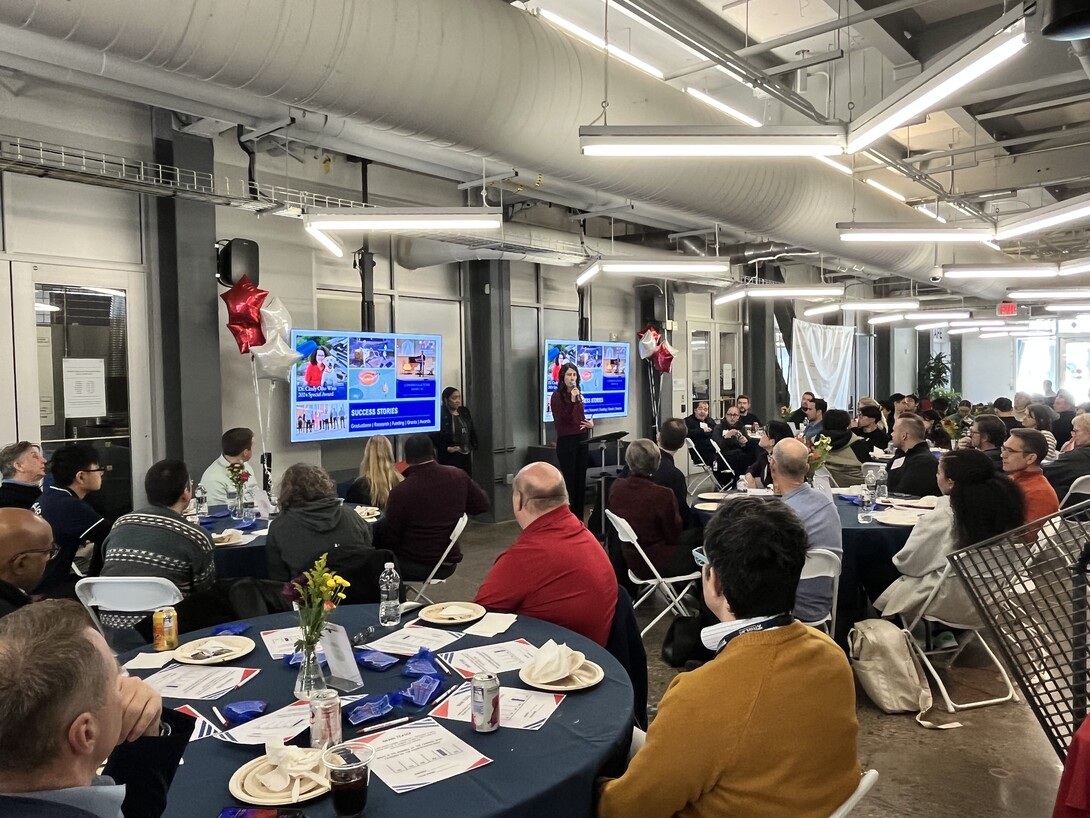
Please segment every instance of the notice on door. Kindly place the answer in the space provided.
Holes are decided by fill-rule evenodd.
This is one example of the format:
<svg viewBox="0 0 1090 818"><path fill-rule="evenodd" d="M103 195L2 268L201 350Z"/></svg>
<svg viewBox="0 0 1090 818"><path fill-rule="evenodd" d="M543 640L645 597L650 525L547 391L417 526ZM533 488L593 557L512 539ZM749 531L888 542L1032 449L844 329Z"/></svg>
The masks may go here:
<svg viewBox="0 0 1090 818"><path fill-rule="evenodd" d="M106 415L106 399L104 359L80 359L64 358L62 364L64 404L65 416L69 418L97 417Z"/></svg>

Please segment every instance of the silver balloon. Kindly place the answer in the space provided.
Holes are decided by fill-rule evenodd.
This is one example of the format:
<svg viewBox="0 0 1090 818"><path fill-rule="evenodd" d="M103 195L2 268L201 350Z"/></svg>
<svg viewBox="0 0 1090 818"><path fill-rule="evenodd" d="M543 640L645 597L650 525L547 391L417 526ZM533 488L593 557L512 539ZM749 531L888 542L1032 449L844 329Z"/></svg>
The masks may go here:
<svg viewBox="0 0 1090 818"><path fill-rule="evenodd" d="M262 331L267 341L275 337L279 337L286 341L290 338L290 332L292 325L292 319L289 312L278 297L270 296L265 301L260 309Z"/></svg>
<svg viewBox="0 0 1090 818"><path fill-rule="evenodd" d="M290 381L293 365L303 358L279 335L271 335L264 345L250 348L255 364L257 377L261 379Z"/></svg>

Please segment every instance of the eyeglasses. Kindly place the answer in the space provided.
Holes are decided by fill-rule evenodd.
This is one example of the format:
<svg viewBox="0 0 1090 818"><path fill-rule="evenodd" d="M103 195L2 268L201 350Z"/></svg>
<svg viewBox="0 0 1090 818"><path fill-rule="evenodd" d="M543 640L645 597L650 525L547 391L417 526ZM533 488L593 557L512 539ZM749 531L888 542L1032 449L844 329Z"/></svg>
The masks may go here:
<svg viewBox="0 0 1090 818"><path fill-rule="evenodd" d="M702 568L710 563L703 546L699 546L699 547L692 549L692 555L698 567Z"/></svg>
<svg viewBox="0 0 1090 818"><path fill-rule="evenodd" d="M730 418L736 418L740 417L739 413L734 412L736 413L727 413L727 417Z"/></svg>
<svg viewBox="0 0 1090 818"><path fill-rule="evenodd" d="M51 560L55 558L60 552L60 546L53 542L50 547L45 549L36 549L19 552L14 555L10 558L9 562L13 562L19 557L26 554L48 554L48 559Z"/></svg>
<svg viewBox="0 0 1090 818"><path fill-rule="evenodd" d="M1001 452L1009 454L1021 454L1025 453L1025 449L1013 449L1005 445L1001 446Z"/></svg>
<svg viewBox="0 0 1090 818"><path fill-rule="evenodd" d="M102 467L90 469L85 469L79 470L85 473L103 473L107 471L107 469Z"/></svg>

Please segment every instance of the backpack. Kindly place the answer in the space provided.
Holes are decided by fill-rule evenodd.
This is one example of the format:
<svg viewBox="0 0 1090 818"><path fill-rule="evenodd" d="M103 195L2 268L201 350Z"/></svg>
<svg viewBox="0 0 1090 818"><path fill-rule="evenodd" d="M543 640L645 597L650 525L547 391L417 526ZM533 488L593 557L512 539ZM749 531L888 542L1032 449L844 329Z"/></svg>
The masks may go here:
<svg viewBox="0 0 1090 818"><path fill-rule="evenodd" d="M857 622L848 634L849 658L855 675L864 691L874 704L885 713L917 712L916 720L921 726L931 729L948 729L962 726L957 722L939 725L923 718L933 705L930 687L923 669L911 646L912 636L889 621L882 619L868 619Z"/></svg>

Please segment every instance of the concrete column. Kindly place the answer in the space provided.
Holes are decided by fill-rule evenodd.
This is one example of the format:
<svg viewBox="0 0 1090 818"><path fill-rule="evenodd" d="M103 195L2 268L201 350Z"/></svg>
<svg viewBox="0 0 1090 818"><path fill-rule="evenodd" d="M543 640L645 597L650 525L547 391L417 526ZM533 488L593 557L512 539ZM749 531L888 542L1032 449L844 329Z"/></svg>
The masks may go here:
<svg viewBox="0 0 1090 818"><path fill-rule="evenodd" d="M779 418L776 388L776 374L773 300L745 299L745 320L743 338L743 370L745 374L745 391L750 397L755 413L764 421Z"/></svg>

